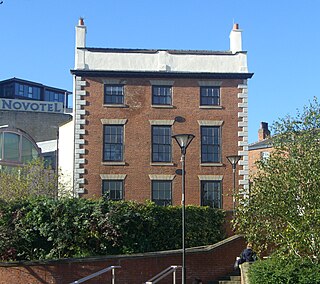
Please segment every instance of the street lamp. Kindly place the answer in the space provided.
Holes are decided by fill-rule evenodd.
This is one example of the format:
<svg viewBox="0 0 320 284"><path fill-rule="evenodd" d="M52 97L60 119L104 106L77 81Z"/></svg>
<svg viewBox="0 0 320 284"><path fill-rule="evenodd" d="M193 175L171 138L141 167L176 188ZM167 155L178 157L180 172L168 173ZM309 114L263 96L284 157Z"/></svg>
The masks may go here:
<svg viewBox="0 0 320 284"><path fill-rule="evenodd" d="M236 166L238 162L241 158L242 157L237 155L233 155L231 156L227 156L228 161L229 161L232 166L233 174L233 215L234 217L235 207L235 190L236 186L235 182L236 178Z"/></svg>
<svg viewBox="0 0 320 284"><path fill-rule="evenodd" d="M185 160L186 150L189 145L195 136L192 134L178 134L171 137L175 139L181 150L182 175L182 284L186 284L186 274L185 255Z"/></svg>

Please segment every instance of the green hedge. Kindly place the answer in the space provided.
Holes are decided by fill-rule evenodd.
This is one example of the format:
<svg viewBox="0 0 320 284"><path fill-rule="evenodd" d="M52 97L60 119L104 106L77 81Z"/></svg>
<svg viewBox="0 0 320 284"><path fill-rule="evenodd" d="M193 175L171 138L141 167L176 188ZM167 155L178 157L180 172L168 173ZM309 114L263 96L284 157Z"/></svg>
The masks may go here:
<svg viewBox="0 0 320 284"><path fill-rule="evenodd" d="M258 261L254 263L250 266L249 272L249 276L250 284L315 284L320 283L320 264L314 263L309 260L301 259L282 259L275 257L262 261Z"/></svg>
<svg viewBox="0 0 320 284"><path fill-rule="evenodd" d="M0 204L0 260L29 260L76 257L99 255L140 253L151 251L165 250L181 248L181 207L170 206L164 207L157 206L153 203L149 202L145 204L124 201L116 202L104 200L72 199L68 198L56 200L42 197L35 199ZM190 247L211 244L224 239L223 229L224 215L223 211L206 207L186 206L186 246Z"/></svg>

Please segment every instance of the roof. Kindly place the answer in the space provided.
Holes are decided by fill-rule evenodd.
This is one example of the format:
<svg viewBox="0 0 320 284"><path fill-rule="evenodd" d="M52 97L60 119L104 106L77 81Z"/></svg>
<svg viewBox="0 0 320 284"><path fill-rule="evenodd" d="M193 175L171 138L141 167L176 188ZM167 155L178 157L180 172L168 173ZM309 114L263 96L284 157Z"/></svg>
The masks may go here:
<svg viewBox="0 0 320 284"><path fill-rule="evenodd" d="M62 89L54 87L44 85L40 83L35 82L22 79L14 77L4 80L0 81L0 85L8 83L14 82L31 85L34 86L41 88L44 88L57 91L60 92L69 93L67 94L72 94L72 92Z"/></svg>
<svg viewBox="0 0 320 284"><path fill-rule="evenodd" d="M95 52L116 53L142 53L153 54L157 53L161 51L164 51L170 54L179 54L184 55L188 54L197 55L233 55L237 53L233 53L230 51L223 51L201 50L182 50L160 49L146 49L124 48L105 48L89 47L79 48L79 47L76 49L83 50L87 50L91 52ZM239 53L246 53L246 51L242 51Z"/></svg>
<svg viewBox="0 0 320 284"><path fill-rule="evenodd" d="M37 144L40 149L41 147L42 153L46 153L56 151L57 149L57 140L48 140L46 141L38 142Z"/></svg>
<svg viewBox="0 0 320 284"><path fill-rule="evenodd" d="M123 76L131 78L136 77L148 77L155 78L159 77L164 78L193 78L214 79L248 79L252 77L254 73L225 73L193 72L178 72L156 71L121 71L123 70L116 71L110 70L112 71L100 70L85 70L73 69L69 71L75 75L79 76L96 77L114 77Z"/></svg>
<svg viewBox="0 0 320 284"><path fill-rule="evenodd" d="M264 149L268 148L272 148L272 142L270 138L267 138L261 141L255 142L251 144L249 144L248 149L249 151L252 150Z"/></svg>

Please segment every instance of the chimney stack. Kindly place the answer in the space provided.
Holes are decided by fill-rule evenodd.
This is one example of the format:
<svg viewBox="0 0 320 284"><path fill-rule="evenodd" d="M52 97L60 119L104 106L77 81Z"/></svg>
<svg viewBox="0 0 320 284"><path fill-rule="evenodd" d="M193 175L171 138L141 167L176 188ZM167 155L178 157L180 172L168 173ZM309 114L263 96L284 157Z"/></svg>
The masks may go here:
<svg viewBox="0 0 320 284"><path fill-rule="evenodd" d="M76 48L85 48L86 44L86 26L84 24L84 20L81 16L79 19L78 25L76 27Z"/></svg>
<svg viewBox="0 0 320 284"><path fill-rule="evenodd" d="M268 128L268 123L264 122L261 122L260 129L258 131L258 141L261 141L269 137L270 137L270 132Z"/></svg>
<svg viewBox="0 0 320 284"><path fill-rule="evenodd" d="M233 25L233 29L231 30L229 38L230 38L230 51L232 51L232 53L236 53L237 52L242 51L242 30L239 29L239 25L240 24L236 23Z"/></svg>

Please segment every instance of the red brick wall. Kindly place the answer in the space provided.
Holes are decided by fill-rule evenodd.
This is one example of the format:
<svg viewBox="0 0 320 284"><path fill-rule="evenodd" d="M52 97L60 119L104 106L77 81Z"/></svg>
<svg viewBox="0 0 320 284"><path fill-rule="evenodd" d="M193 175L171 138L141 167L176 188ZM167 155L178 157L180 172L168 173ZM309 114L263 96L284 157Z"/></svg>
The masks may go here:
<svg viewBox="0 0 320 284"><path fill-rule="evenodd" d="M139 284L143 283L171 265L181 265L181 251L171 251L169 252L148 253L139 255L125 256L103 257L87 259L68 259L56 261L49 261L30 263L0 263L0 284L32 284L66 284L91 274L112 265L121 266L121 269L116 269L116 284ZM214 245L204 247L188 249L186 255L187 283L191 284L192 280L196 277L200 278L204 283L215 280L232 272L235 257L239 255L245 245L243 238L239 236L235 236ZM111 273L109 272L84 283L90 284L97 283L111 283ZM158 283L171 283L172 275ZM180 283L181 275L181 268L177 272L178 283Z"/></svg>
<svg viewBox="0 0 320 284"><path fill-rule="evenodd" d="M200 204L200 181L197 175L223 175L223 209L232 209L232 170L226 156L238 153L238 123L238 104L240 100L236 95L241 91L237 88L242 80L222 80L221 91L221 101L222 109L199 109L200 100L198 79L173 79L173 108L151 108L151 89L150 78L134 79L121 78L126 81L125 88L125 103L128 108L112 108L103 106L104 87L101 78L86 78L87 84L85 88L87 94L86 98L87 102L85 109L87 114L83 117L87 122L85 127L86 133L83 137L86 142L86 154L82 157L86 159L84 179L86 192L83 197L101 196L101 181L100 174L126 174L125 185L125 199L143 202L151 197L151 182L148 174L163 174L174 175L177 168L181 168L180 157L180 150L174 141L173 144L173 166L151 166L151 126L149 120L172 120L179 115L185 118L185 122L175 122L172 128L172 133L192 133L196 136L187 151L186 160L186 204ZM125 129L125 145L124 154L126 166L110 166L102 165L103 126L100 119L128 119ZM224 121L222 128L222 166L208 167L200 166L200 127L197 120L220 120ZM173 205L181 205L181 176L175 175L172 191Z"/></svg>
<svg viewBox="0 0 320 284"><path fill-rule="evenodd" d="M273 150L273 148L271 147L269 148L265 148L252 150L248 151L248 155L249 171L250 177L252 180L252 177L256 174L257 170L256 162L261 160L261 153L264 152L270 152L270 154Z"/></svg>

